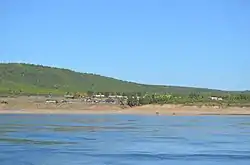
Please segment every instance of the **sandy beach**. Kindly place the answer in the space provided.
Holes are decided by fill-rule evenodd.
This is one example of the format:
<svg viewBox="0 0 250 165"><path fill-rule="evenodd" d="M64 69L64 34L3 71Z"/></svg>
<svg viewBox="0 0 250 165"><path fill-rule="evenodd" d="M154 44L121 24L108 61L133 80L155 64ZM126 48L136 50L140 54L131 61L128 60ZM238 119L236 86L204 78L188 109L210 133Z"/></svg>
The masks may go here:
<svg viewBox="0 0 250 165"><path fill-rule="evenodd" d="M127 114L150 115L172 115L170 116L177 115L250 115L250 107L233 107L221 108L217 106L211 107L202 106L202 107L193 106L173 105L169 104L163 105L146 105L132 108L128 107L125 108L118 105L104 104L88 104L80 102L69 103L49 104L44 103L42 99L27 98L16 98L8 99L8 104L0 104L0 114Z"/></svg>
<svg viewBox="0 0 250 165"><path fill-rule="evenodd" d="M207 110L199 109L195 110L179 109L158 109L156 110L152 108L152 109L147 108L143 109L141 108L139 109L133 108L129 109L123 109L111 110L105 109L107 110L74 110L54 109L32 109L12 110L0 109L0 114L126 114L147 115L156 115L185 116L206 115L250 115L250 110L240 110L240 111L236 109L227 109L219 111L211 110L212 109Z"/></svg>

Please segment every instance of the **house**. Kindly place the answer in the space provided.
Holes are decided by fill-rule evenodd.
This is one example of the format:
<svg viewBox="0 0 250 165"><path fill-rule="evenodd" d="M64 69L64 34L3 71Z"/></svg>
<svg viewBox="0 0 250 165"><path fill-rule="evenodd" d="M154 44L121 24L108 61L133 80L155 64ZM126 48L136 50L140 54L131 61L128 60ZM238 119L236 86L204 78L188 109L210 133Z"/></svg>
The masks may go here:
<svg viewBox="0 0 250 165"><path fill-rule="evenodd" d="M106 96L101 94L100 94L98 95L94 95L94 97L99 98L104 98Z"/></svg>
<svg viewBox="0 0 250 165"><path fill-rule="evenodd" d="M216 100L222 101L223 99L224 98L220 98L220 97Z"/></svg>
<svg viewBox="0 0 250 165"><path fill-rule="evenodd" d="M220 97L212 96L210 97L209 98L209 99L218 101L222 101L223 99Z"/></svg>
<svg viewBox="0 0 250 165"><path fill-rule="evenodd" d="M127 96L117 95L110 95L109 98L111 98L116 99L114 98L118 99L116 98L123 99L127 99L128 97Z"/></svg>
<svg viewBox="0 0 250 165"><path fill-rule="evenodd" d="M69 99L74 99L74 95L64 95L64 98Z"/></svg>

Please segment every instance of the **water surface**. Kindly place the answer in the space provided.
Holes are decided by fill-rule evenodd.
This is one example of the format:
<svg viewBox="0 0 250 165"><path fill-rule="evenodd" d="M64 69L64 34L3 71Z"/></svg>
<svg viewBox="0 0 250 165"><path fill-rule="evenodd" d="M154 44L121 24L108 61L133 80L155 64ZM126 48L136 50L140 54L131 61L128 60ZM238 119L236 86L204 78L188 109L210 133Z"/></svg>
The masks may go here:
<svg viewBox="0 0 250 165"><path fill-rule="evenodd" d="M168 164L181 165L220 165L224 164L235 165L250 165L250 117L244 116L154 116L118 115L0 115L0 165L81 165L85 164L92 165L164 165Z"/></svg>

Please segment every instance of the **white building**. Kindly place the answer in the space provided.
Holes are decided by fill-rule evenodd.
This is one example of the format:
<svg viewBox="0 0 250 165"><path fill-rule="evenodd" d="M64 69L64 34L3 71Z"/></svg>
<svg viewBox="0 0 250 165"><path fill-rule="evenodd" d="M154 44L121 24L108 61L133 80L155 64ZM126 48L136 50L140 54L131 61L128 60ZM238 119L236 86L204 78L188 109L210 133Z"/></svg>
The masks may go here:
<svg viewBox="0 0 250 165"><path fill-rule="evenodd" d="M220 97L213 96L209 97L211 100L221 101L224 100Z"/></svg>
<svg viewBox="0 0 250 165"><path fill-rule="evenodd" d="M94 97L99 98L104 98L106 96L104 95L100 95L102 94L98 95L94 95Z"/></svg>

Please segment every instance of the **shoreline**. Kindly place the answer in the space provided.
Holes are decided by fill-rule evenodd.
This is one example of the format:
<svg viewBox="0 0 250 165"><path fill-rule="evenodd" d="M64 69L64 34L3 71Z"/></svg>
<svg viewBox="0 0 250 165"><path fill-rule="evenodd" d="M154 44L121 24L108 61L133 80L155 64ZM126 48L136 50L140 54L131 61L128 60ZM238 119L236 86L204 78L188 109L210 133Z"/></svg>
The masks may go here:
<svg viewBox="0 0 250 165"><path fill-rule="evenodd" d="M161 106L155 105L148 105L146 106L122 109L117 106L110 106L110 108L107 107L109 106L95 106L90 108L82 109L74 109L46 108L42 109L30 108L18 108L12 109L10 108L6 109L0 108L0 115L3 114L70 114L68 115L73 114L71 115L78 114L83 114L89 115L87 114L99 115L97 114L103 115L105 114L110 115L114 114L127 115L149 115L172 116L206 116L221 115L240 116L238 115L250 116L250 108L233 108L217 109L210 107L201 108L193 107L168 107L171 105L165 105Z"/></svg>
<svg viewBox="0 0 250 165"><path fill-rule="evenodd" d="M42 97L20 97L16 98L1 99L6 101L8 103L0 103L0 115L3 114L110 114L133 115L155 115L178 116L197 116L220 115L250 115L250 107L231 107L209 106L202 106L174 104L166 104L162 105L152 104L134 107L131 108L127 106L122 107L117 104L90 104L83 102L80 100L70 100L65 103L46 103L46 98ZM58 98L59 101L62 98Z"/></svg>

